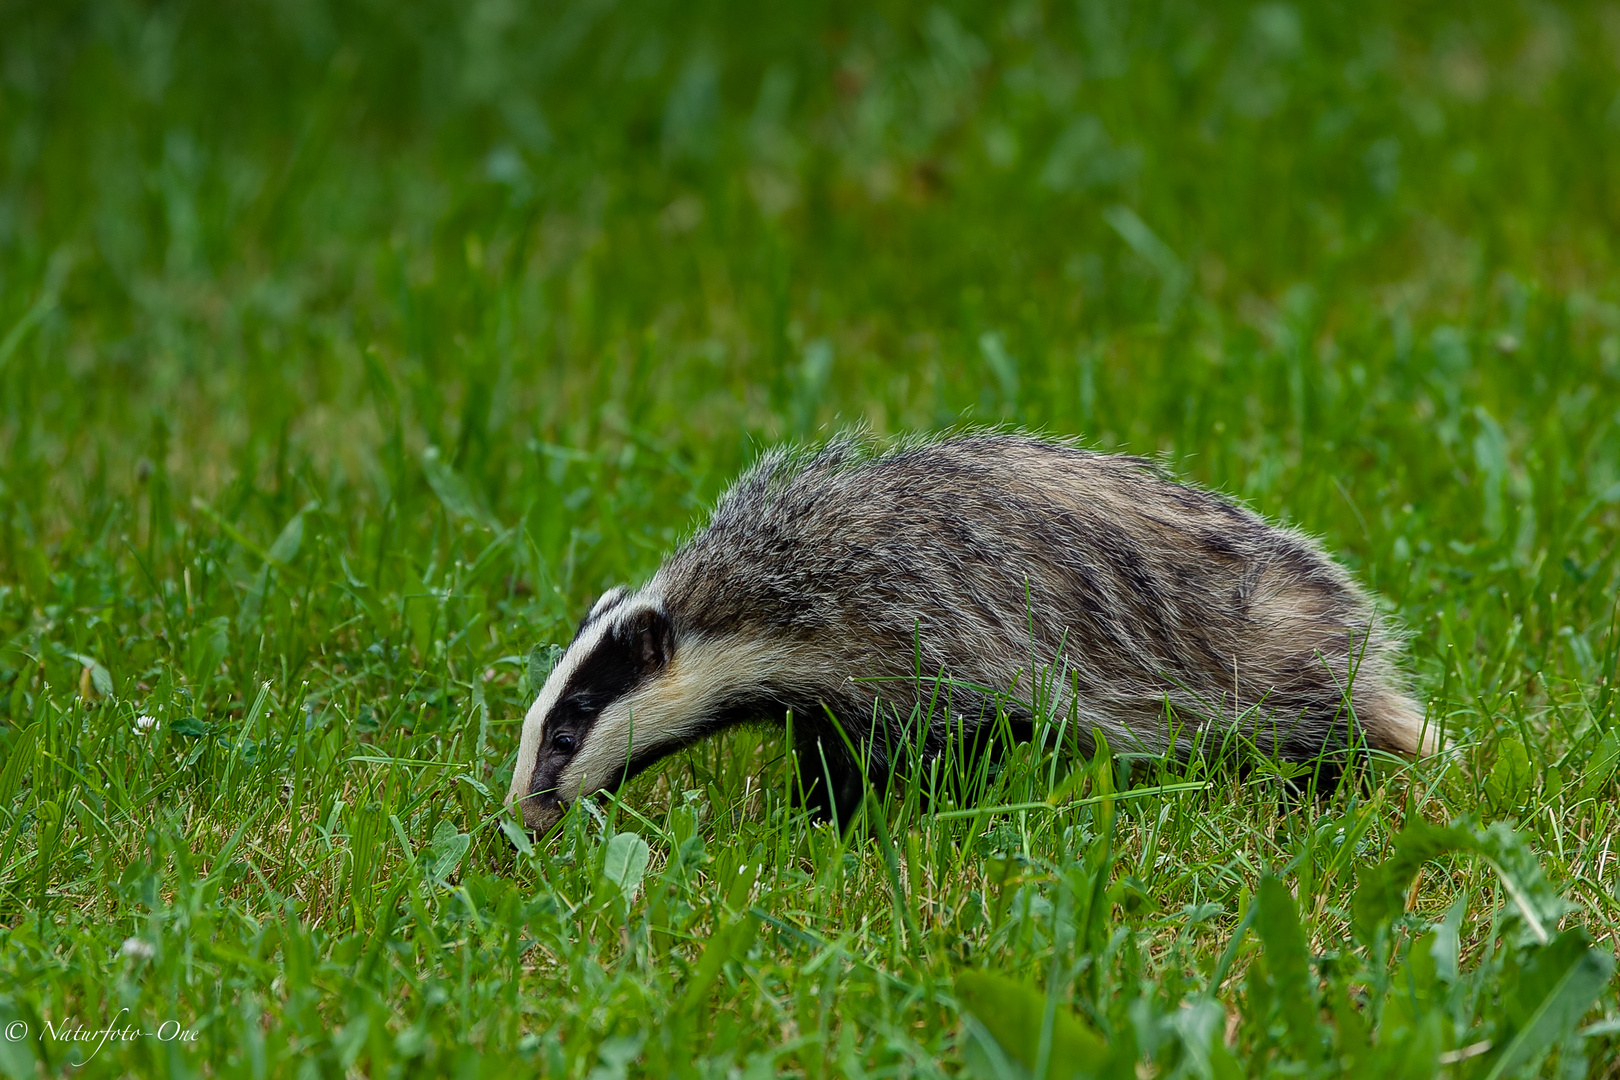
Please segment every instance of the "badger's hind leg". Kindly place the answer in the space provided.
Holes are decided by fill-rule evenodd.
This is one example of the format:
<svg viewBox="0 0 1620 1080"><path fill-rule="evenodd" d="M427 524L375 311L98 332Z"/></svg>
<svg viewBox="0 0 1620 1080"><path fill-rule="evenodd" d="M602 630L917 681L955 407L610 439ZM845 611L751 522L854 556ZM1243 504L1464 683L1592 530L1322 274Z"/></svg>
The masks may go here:
<svg viewBox="0 0 1620 1080"><path fill-rule="evenodd" d="M896 764L896 787L901 783L914 786L923 812L973 806L983 801L985 794L994 785L1013 745L1035 741L1035 725L1028 717L1002 716L992 723L967 723L957 720L937 730L932 744L920 754L904 758Z"/></svg>
<svg viewBox="0 0 1620 1080"><path fill-rule="evenodd" d="M1423 740L1416 729L1421 725L1421 716L1412 716L1410 703L1397 694L1379 690L1377 697L1357 695L1354 711L1343 701L1335 708L1304 709L1282 738L1276 738L1272 753L1295 768L1285 785L1291 795L1328 798L1347 783L1365 792L1371 789L1371 756L1392 752L1409 756L1423 748Z"/></svg>

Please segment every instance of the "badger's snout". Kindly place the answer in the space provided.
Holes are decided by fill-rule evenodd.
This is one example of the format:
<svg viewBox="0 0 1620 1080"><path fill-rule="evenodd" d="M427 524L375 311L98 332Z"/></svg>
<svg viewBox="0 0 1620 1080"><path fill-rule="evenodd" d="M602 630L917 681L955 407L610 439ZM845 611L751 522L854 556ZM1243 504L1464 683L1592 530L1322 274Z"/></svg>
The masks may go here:
<svg viewBox="0 0 1620 1080"><path fill-rule="evenodd" d="M525 827L540 837L550 832L560 821L566 809L564 805L554 794L530 794L520 801L521 818Z"/></svg>
<svg viewBox="0 0 1620 1080"><path fill-rule="evenodd" d="M574 798L616 788L636 772L633 761L645 765L648 747L666 741L656 721L635 727L634 691L668 668L673 648L673 629L654 597L612 589L592 608L571 645L558 660L526 717L507 802L528 829L545 834L557 824Z"/></svg>
<svg viewBox="0 0 1620 1080"><path fill-rule="evenodd" d="M539 761L531 758L527 770L520 768L508 796L508 807L520 817L526 829L534 833L536 839L542 838L552 830L562 818L567 808L566 802L561 798L554 770L541 769Z"/></svg>

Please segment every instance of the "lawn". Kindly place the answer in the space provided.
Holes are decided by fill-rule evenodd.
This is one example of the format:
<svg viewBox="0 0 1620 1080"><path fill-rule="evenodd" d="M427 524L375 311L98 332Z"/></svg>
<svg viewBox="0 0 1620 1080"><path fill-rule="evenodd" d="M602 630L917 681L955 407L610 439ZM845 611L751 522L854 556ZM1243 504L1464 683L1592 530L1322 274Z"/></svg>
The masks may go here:
<svg viewBox="0 0 1620 1080"><path fill-rule="evenodd" d="M1620 11L1536 3L762 4L727 3L24 0L0 10L0 1076L463 1076L1620 1076L1620 694ZM793 810L782 732L741 728L679 755L534 843L503 819L521 720L555 651L602 589L642 581L761 449L858 424L882 436L1008 423L1137 454L1320 537L1405 629L1413 693L1454 746L1447 759L1375 762L1357 783L1301 799L1271 769L1022 748L974 810L929 811L902 785L841 835Z"/></svg>

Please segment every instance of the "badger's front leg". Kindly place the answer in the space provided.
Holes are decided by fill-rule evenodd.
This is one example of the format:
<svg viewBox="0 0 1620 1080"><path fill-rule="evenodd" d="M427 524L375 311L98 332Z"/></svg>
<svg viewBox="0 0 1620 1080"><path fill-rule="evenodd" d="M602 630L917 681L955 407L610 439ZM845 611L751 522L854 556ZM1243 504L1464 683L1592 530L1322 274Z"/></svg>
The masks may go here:
<svg viewBox="0 0 1620 1080"><path fill-rule="evenodd" d="M848 828L866 793L867 782L838 732L814 728L800 728L794 734L797 780L794 799L818 821L831 821L841 829ZM881 783L881 778L872 777L872 783Z"/></svg>

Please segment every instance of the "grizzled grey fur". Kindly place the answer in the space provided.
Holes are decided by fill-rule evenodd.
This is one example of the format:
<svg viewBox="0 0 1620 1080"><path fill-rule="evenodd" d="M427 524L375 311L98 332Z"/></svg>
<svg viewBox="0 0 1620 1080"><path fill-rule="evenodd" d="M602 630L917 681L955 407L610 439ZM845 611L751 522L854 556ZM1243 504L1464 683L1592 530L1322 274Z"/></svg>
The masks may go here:
<svg viewBox="0 0 1620 1080"><path fill-rule="evenodd" d="M814 812L847 822L864 794L862 775L881 785L906 753L938 754L950 733L979 732L1001 712L1027 737L1038 709L1086 742L1095 728L1116 748L1177 752L1235 729L1265 754L1302 762L1359 745L1411 755L1434 749L1420 712L1404 694L1393 661L1398 645L1352 578L1312 541L1209 492L1175 483L1148 462L1021 434L995 433L904 443L886 450L849 435L817 449L767 452L722 498L708 525L682 545L639 592L616 588L598 600L527 715L510 797L530 828L549 828L572 799L616 786L662 757L731 724L791 716L806 801Z"/></svg>

